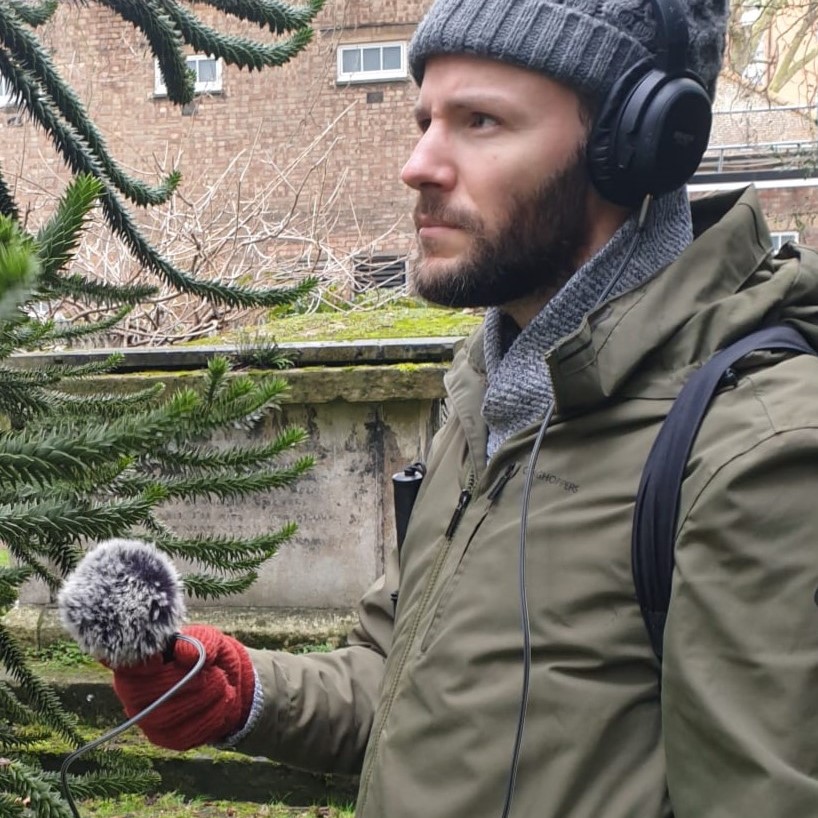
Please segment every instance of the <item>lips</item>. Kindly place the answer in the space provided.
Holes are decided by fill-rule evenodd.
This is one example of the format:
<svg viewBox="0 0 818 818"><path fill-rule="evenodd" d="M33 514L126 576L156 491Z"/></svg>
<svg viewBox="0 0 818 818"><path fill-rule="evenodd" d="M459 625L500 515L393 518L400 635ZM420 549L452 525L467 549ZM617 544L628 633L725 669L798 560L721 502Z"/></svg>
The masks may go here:
<svg viewBox="0 0 818 818"><path fill-rule="evenodd" d="M420 216L415 220L416 228L419 231L425 228L434 228L459 229L459 225L424 216Z"/></svg>

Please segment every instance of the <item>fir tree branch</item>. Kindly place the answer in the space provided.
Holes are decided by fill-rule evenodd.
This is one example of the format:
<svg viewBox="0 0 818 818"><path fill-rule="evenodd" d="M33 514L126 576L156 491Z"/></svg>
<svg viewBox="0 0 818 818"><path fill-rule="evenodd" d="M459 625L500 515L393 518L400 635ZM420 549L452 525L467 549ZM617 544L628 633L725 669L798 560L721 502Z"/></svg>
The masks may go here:
<svg viewBox="0 0 818 818"><path fill-rule="evenodd" d="M32 572L28 566L23 565L9 568L8 567L0 569L0 609L6 608L13 604L17 598L19 587L31 576Z"/></svg>
<svg viewBox="0 0 818 818"><path fill-rule="evenodd" d="M8 674L19 686L19 693L38 714L38 720L59 735L79 746L83 740L76 730L76 719L64 710L55 692L29 669L23 652L4 625L0 624L0 661Z"/></svg>
<svg viewBox="0 0 818 818"><path fill-rule="evenodd" d="M247 376L240 376L228 380L224 389L213 401L190 416L177 439L178 443L190 435L198 437L225 424L243 422L245 426L252 428L265 413L278 408L280 399L290 388L284 379L272 377L255 380Z"/></svg>
<svg viewBox="0 0 818 818"><path fill-rule="evenodd" d="M109 799L127 793L144 793L156 789L161 780L159 774L151 770L139 771L129 771L118 772L90 773L71 776L70 785L72 796L76 799ZM60 784L59 775L55 773L44 772L43 779L51 784L54 789L58 789Z"/></svg>
<svg viewBox="0 0 818 818"><path fill-rule="evenodd" d="M101 5L108 7L143 33L148 41L150 49L158 61L170 101L176 104L187 104L193 100L194 92L194 77L187 67L186 61L181 50L183 42L172 21L153 0L95 0Z"/></svg>
<svg viewBox="0 0 818 818"><path fill-rule="evenodd" d="M166 407L136 417L119 419L103 427L95 426L73 434L69 440L59 429L47 435L25 433L0 437L0 479L8 484L33 483L43 485L58 480L84 478L89 471L119 457L143 452L161 444L166 437L175 433L178 423L185 419L197 402L195 394L187 390L175 394Z"/></svg>
<svg viewBox="0 0 818 818"><path fill-rule="evenodd" d="M49 56L35 36L22 25L19 17L11 10L5 11L0 5L0 40L9 51L16 62L34 78L48 96L50 102L100 162L105 178L129 199L139 206L157 205L165 203L177 188L181 177L175 170L159 186L152 188L126 174L113 159L102 136L88 116L81 100L63 80Z"/></svg>
<svg viewBox="0 0 818 818"><path fill-rule="evenodd" d="M25 818L27 811L23 804L23 800L8 793L4 792L0 792L0 818ZM30 812L27 814L30 816Z"/></svg>
<svg viewBox="0 0 818 818"><path fill-rule="evenodd" d="M20 229L18 225L7 216L0 214L0 320L10 317L19 310L19 306L30 296L31 290L40 272L40 265L35 253L33 240Z"/></svg>
<svg viewBox="0 0 818 818"><path fill-rule="evenodd" d="M228 578L210 574L188 574L183 577L183 584L187 593L199 599L219 598L240 593L246 590L254 583L257 578L256 572L250 572L242 577Z"/></svg>
<svg viewBox="0 0 818 818"><path fill-rule="evenodd" d="M192 446L183 446L160 450L148 457L147 464L149 468L154 465L160 467L164 473L178 473L184 470L218 471L227 469L240 470L261 465L302 444L308 437L306 431L297 427L289 427L284 430L269 444L249 447L236 446L223 451L205 450Z"/></svg>
<svg viewBox="0 0 818 818"><path fill-rule="evenodd" d="M271 32L278 34L304 28L310 24L324 6L326 0L311 0L307 6L294 6L273 0L201 0L206 4L216 8L239 19L255 23L262 27L268 27Z"/></svg>
<svg viewBox="0 0 818 818"><path fill-rule="evenodd" d="M144 284L135 284L126 286L111 284L106 282L88 278L80 274L62 275L45 282L41 294L43 298L58 297L70 297L82 302L109 305L126 304L129 312L134 305L141 303L157 294L159 289L154 285ZM121 317L104 320L113 326L121 321Z"/></svg>
<svg viewBox="0 0 818 818"><path fill-rule="evenodd" d="M165 531L154 538L155 545L170 556L204 564L212 568L230 570L234 560L252 558L264 562L275 554L280 546L294 535L297 529L296 523L287 523L276 532L269 532L254 538L246 539L200 536L186 539L176 537L172 533Z"/></svg>
<svg viewBox="0 0 818 818"><path fill-rule="evenodd" d="M16 388L11 384L6 384L0 390L0 409L7 414L13 428L20 428L19 421L29 422L38 415L48 411L52 406L47 392L39 389L23 388ZM0 437L0 447L2 447L2 437Z"/></svg>
<svg viewBox="0 0 818 818"><path fill-rule="evenodd" d="M176 0L155 0L179 30L182 36L197 52L218 56L228 63L239 67L259 70L265 66L274 67L286 64L305 48L313 38L313 31L308 28L300 28L288 39L274 45L264 44L241 37L224 35L205 25L193 14L180 6Z"/></svg>
<svg viewBox="0 0 818 818"><path fill-rule="evenodd" d="M108 356L105 360L74 366L70 366L55 364L33 368L28 368L20 366L4 366L0 363L0 388L8 387L15 388L43 387L56 384L66 379L76 380L108 373L125 359L119 352Z"/></svg>
<svg viewBox="0 0 818 818"><path fill-rule="evenodd" d="M59 5L59 0L43 0L38 4L24 3L17 0L7 0L8 4L11 8L23 22L32 27L38 27L49 21L55 12Z"/></svg>
<svg viewBox="0 0 818 818"><path fill-rule="evenodd" d="M36 238L38 253L41 261L43 282L48 282L53 279L61 269L65 267L74 255L80 239L80 234L96 201L105 188L102 182L93 176L86 174L80 174L71 181L58 202L55 212L49 220L38 232Z"/></svg>
<svg viewBox="0 0 818 818"><path fill-rule="evenodd" d="M167 490L169 499L182 499L189 500L201 498L218 499L222 501L239 499L258 492L287 487L313 467L315 459L308 456L300 459L290 466L242 475L238 475L227 472L199 477L163 480L162 485ZM2 532L2 521L0 521L0 532Z"/></svg>
<svg viewBox="0 0 818 818"><path fill-rule="evenodd" d="M44 502L33 504L18 503L0 506L0 535L14 555L35 543L47 543L50 536L78 541L82 538L93 540L113 537L143 522L151 508L169 496L163 486L154 485L134 499L83 506L70 502Z"/></svg>
<svg viewBox="0 0 818 818"><path fill-rule="evenodd" d="M208 361L206 377L207 381L203 397L203 406L209 410L216 400L219 395L223 393L228 383L228 374L231 370L229 359L221 355L216 355Z"/></svg>
<svg viewBox="0 0 818 818"><path fill-rule="evenodd" d="M52 788L40 773L27 766L15 761L11 761L7 764L0 765L0 790L6 793L11 793L24 799L27 812L37 818L73 818L68 806Z"/></svg>
<svg viewBox="0 0 818 818"><path fill-rule="evenodd" d="M131 410L142 408L147 403L155 401L164 391L164 385L160 383L127 395L106 394L76 395L63 392L53 393L54 404L62 413L86 419L90 416L101 418L114 419Z"/></svg>
<svg viewBox="0 0 818 818"><path fill-rule="evenodd" d="M314 288L317 280L309 278L292 286L259 290L223 285L217 282L196 279L180 271L158 253L142 234L111 186L107 186L101 200L105 219L115 233L121 237L132 254L139 262L177 291L196 295L212 303L235 307L274 307L293 303ZM25 70L16 69L0 47L0 73L7 77L15 93L19 94L27 108L44 129L75 174L86 173L104 181L105 176L101 165L71 127L63 123L39 93L37 86Z"/></svg>
<svg viewBox="0 0 818 818"><path fill-rule="evenodd" d="M20 701L13 689L7 682L0 681L0 713L2 713L4 718L12 721L20 725L27 725L36 724L37 718L35 711Z"/></svg>
<svg viewBox="0 0 818 818"><path fill-rule="evenodd" d="M2 164L0 164L0 215L5 215L15 222L19 223L20 215L13 197L2 173Z"/></svg>
<svg viewBox="0 0 818 818"><path fill-rule="evenodd" d="M23 351L37 348L51 330L50 322L42 322L32 319L21 311L11 316L7 316L5 321L0 322L0 359L6 358L15 351Z"/></svg>
<svg viewBox="0 0 818 818"><path fill-rule="evenodd" d="M44 327L45 331L31 341L25 338L21 338L15 342L14 349L34 349L50 343L61 343L77 340L104 332L120 323L132 310L132 306L126 304L109 317L86 324L75 324L63 327L57 327L51 321Z"/></svg>

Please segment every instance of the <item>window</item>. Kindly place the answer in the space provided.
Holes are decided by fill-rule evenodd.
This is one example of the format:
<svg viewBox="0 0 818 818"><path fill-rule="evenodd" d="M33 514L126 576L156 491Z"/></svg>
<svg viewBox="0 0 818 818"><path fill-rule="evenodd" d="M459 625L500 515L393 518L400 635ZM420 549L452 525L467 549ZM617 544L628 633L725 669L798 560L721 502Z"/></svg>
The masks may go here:
<svg viewBox="0 0 818 818"><path fill-rule="evenodd" d="M798 231L782 231L780 232L771 232L771 235L773 248L776 253L788 242L798 243L800 237Z"/></svg>
<svg viewBox="0 0 818 818"><path fill-rule="evenodd" d="M408 75L405 42L385 42L339 46L337 58L337 78L339 83L350 82L374 82L387 80L406 79Z"/></svg>
<svg viewBox="0 0 818 818"><path fill-rule="evenodd" d="M222 61L212 56L204 55L193 55L186 58L187 67L195 73L195 82L194 89L196 94L207 93L217 93L222 91ZM167 89L159 65L159 61L155 59L155 87L154 92L156 96L167 96Z"/></svg>
<svg viewBox="0 0 818 818"><path fill-rule="evenodd" d="M0 76L0 107L7 107L16 104L16 100L10 84L4 77Z"/></svg>

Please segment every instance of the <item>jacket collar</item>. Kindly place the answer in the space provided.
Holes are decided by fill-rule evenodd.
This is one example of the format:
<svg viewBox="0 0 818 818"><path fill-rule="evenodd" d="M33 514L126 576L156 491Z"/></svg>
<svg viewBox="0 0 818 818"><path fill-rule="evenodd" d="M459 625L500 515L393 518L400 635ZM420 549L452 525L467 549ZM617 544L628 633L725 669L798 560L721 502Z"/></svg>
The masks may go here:
<svg viewBox="0 0 818 818"><path fill-rule="evenodd" d="M655 394L675 395L689 368L700 364L730 339L761 323L774 295L769 292L766 298L742 298L736 296L771 253L771 242L754 189L748 189L693 202L692 209L696 240L671 264L645 284L593 310L575 333L567 337L547 355L559 415L584 411L616 394L632 378L653 383Z"/></svg>

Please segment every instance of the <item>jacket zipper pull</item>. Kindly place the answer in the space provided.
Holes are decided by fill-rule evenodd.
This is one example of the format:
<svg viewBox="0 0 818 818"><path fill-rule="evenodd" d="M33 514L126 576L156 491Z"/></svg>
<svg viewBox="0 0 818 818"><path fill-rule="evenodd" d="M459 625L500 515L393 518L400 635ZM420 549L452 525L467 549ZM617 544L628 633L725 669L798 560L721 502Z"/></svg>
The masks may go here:
<svg viewBox="0 0 818 818"><path fill-rule="evenodd" d="M498 498L500 494L512 477L516 474L519 469L519 464L515 463L508 466L487 495L487 499L492 503Z"/></svg>
<svg viewBox="0 0 818 818"><path fill-rule="evenodd" d="M464 512L470 501L472 495L470 490L464 488L459 495L458 502L445 534L446 538L450 540L453 536L462 517Z"/></svg>

